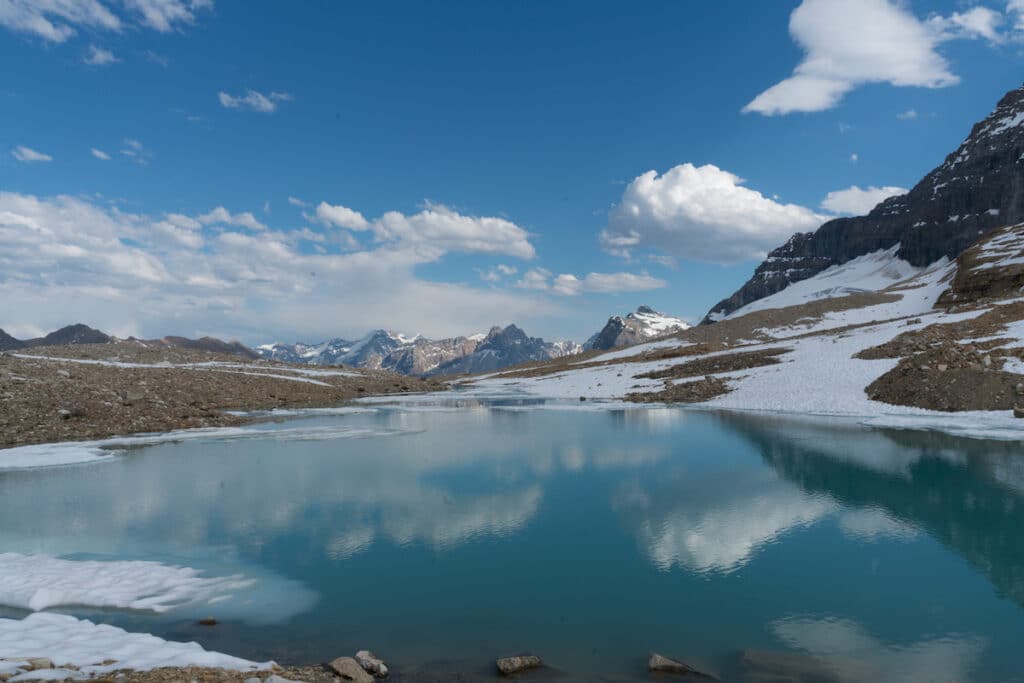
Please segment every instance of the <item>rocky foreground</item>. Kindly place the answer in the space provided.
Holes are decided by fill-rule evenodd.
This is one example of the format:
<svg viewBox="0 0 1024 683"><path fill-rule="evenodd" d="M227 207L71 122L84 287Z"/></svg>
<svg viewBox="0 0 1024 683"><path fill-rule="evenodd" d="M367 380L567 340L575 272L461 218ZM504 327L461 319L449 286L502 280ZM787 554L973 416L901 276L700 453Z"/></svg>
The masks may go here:
<svg viewBox="0 0 1024 683"><path fill-rule="evenodd" d="M282 363L244 360L238 356L183 348L149 348L128 342L41 347L0 353L0 447L74 440L88 440L112 436L200 427L240 425L247 418L227 412L295 408L328 407L362 396L442 390L447 387L440 382L399 375L391 372L348 368L311 369Z"/></svg>

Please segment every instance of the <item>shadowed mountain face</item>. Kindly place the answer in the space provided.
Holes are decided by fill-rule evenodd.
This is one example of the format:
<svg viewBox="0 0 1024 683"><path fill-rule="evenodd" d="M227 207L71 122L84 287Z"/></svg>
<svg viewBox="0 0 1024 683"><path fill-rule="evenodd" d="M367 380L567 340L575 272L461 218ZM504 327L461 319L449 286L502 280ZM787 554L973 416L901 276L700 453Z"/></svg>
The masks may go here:
<svg viewBox="0 0 1024 683"><path fill-rule="evenodd" d="M564 344L546 342L542 339L527 336L523 330L514 325L510 325L504 328L493 327L472 353L440 365L428 374L437 375L487 372L531 361L544 360L578 352L578 344L568 347Z"/></svg>
<svg viewBox="0 0 1024 683"><path fill-rule="evenodd" d="M1007 93L988 117L975 125L966 140L907 194L883 201L866 216L831 220L812 233L796 233L786 244L772 251L750 279L736 292L713 307L703 322L713 322L747 304L780 291L790 284L811 277L831 266L841 264L859 256L901 244L897 256L916 266L926 266L943 257L954 259L987 231L1024 220L1024 91L1023 87Z"/></svg>
<svg viewBox="0 0 1024 683"><path fill-rule="evenodd" d="M83 324L74 324L59 329L43 337L26 340L18 340L0 329L0 350L14 350L31 347L82 344L101 344L110 342L112 338L104 333Z"/></svg>
<svg viewBox="0 0 1024 683"><path fill-rule="evenodd" d="M690 327L685 321L663 314L647 306L640 306L636 311L628 314L624 317L612 316L601 330L590 337L583 348L588 349L604 350L639 343L652 338L684 330Z"/></svg>
<svg viewBox="0 0 1024 683"><path fill-rule="evenodd" d="M759 448L763 458L782 478L796 483L809 494L824 494L847 506L883 509L890 518L925 531L953 550L990 580L998 592L1024 607L1024 544L1020 544L1020 529L1024 527L1024 462L1019 443L955 438L956 449L949 448L952 437L933 433L898 430L874 430L847 423L815 422L721 412L720 419Z"/></svg>

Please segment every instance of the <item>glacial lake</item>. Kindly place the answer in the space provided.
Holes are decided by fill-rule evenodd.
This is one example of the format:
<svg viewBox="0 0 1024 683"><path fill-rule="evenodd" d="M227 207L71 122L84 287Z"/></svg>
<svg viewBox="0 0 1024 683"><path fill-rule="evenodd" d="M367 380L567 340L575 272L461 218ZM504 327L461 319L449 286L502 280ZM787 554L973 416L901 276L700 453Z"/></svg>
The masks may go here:
<svg viewBox="0 0 1024 683"><path fill-rule="evenodd" d="M200 569L210 576L242 574L257 582L225 600L161 613L67 608L74 615L246 657L292 664L321 662L369 647L385 658L403 680L490 680L495 657L527 651L540 654L553 669L538 680L650 680L644 665L650 651L672 655L728 681L765 680L757 674L803 671L803 681L1024 682L1024 447L1021 443L959 439L928 432L869 429L848 421L655 408L594 409L593 405L443 397L392 405L370 404L374 411L263 422L252 439L202 438L131 449L103 463L0 473L0 552L42 553L76 559L145 559ZM21 617L24 611L0 607L0 616ZM195 623L208 615L221 622L212 628Z"/></svg>

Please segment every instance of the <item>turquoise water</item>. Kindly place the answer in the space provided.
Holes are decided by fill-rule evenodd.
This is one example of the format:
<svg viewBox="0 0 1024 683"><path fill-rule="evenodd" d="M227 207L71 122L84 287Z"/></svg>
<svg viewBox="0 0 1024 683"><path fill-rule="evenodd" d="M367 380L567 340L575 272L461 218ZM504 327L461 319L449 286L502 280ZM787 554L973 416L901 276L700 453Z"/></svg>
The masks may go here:
<svg viewBox="0 0 1024 683"><path fill-rule="evenodd" d="M756 680L767 671L804 671L803 681L1024 681L1019 652L1024 639L1024 457L1021 444L958 439L921 432L872 430L844 422L660 409L589 411L570 404L535 410L506 404L444 403L435 411L421 404L381 408L374 413L308 418L263 425L265 439L195 440L136 449L108 463L0 474L0 550L94 559L154 559L218 573L256 576L257 587L222 603L153 614L83 608L69 613L253 658L290 663L318 662L368 647L383 655L406 680L487 680L494 656L525 651L539 653L568 680L647 680L644 659L651 650L672 654L730 681ZM358 428L360 438L294 439L295 429ZM211 629L194 623L208 614L222 622Z"/></svg>

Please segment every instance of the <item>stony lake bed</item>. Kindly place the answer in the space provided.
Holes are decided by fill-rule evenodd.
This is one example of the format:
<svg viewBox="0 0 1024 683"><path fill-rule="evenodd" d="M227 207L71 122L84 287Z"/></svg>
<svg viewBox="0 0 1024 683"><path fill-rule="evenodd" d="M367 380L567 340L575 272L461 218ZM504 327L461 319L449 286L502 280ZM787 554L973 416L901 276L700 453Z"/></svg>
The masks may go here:
<svg viewBox="0 0 1024 683"><path fill-rule="evenodd" d="M546 667L518 675L539 680L648 680L647 659L652 651L678 657L698 670L729 681L1020 681L1016 648L1024 628L1024 548L1018 540L1024 512L1024 460L1019 441L966 439L929 431L871 428L852 420L541 399L476 391L443 394L373 399L348 411L268 414L251 426L123 441L98 451L57 444L65 466L0 470L0 617L11 623L51 615L181 642L252 661L306 666L310 680L320 664L368 647L387 660L393 680L493 680L496 657L527 652L543 656Z"/></svg>

